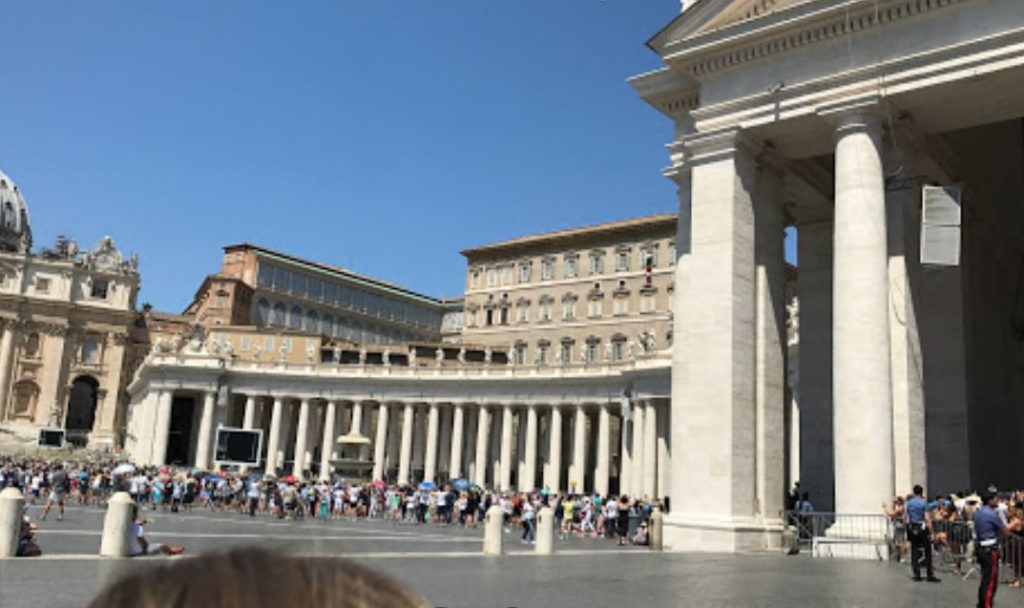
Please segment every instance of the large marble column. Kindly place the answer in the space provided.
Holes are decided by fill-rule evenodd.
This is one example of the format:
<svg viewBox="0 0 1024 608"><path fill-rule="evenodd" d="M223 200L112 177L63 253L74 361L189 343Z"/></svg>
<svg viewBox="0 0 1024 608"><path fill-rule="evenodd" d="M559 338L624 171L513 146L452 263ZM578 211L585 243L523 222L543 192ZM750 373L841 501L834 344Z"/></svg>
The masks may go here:
<svg viewBox="0 0 1024 608"><path fill-rule="evenodd" d="M441 407L439 410L439 432L437 464L438 475L443 472L446 476L447 481L454 478L451 475L451 464L450 459L451 451L453 416L451 407Z"/></svg>
<svg viewBox="0 0 1024 608"><path fill-rule="evenodd" d="M14 357L13 352L13 348L15 341L15 326L13 320L5 319L2 323L3 329L2 338L0 338L0 421L5 420L8 416L7 407L11 401L9 397L10 391L10 381L12 373L13 361Z"/></svg>
<svg viewBox="0 0 1024 608"><path fill-rule="evenodd" d="M653 398L646 401L644 420L644 458L643 485L642 489L643 495L652 499L657 497L657 489L656 485L658 464L657 459L657 410L655 401Z"/></svg>
<svg viewBox="0 0 1024 608"><path fill-rule="evenodd" d="M386 472L385 466L389 424L389 406L382 402L378 406L376 433L374 448L373 480L383 480Z"/></svg>
<svg viewBox="0 0 1024 608"><path fill-rule="evenodd" d="M550 413L548 455L548 461L549 465L548 469L549 477L544 480L545 486L547 486L552 493L558 493L561 489L562 420L562 413L557 404L551 404Z"/></svg>
<svg viewBox="0 0 1024 608"><path fill-rule="evenodd" d="M438 404L435 402L431 402L428 407L428 417L425 446L424 471L424 482L435 482L438 447L439 423L439 417Z"/></svg>
<svg viewBox="0 0 1024 608"><path fill-rule="evenodd" d="M780 514L785 505L785 460L786 354L787 343L785 318L786 288L786 274L784 254L784 189L781 169L774 164L772 157L764 155L757 176L755 214L755 330L756 358L755 365L756 485L757 513L773 525L781 525Z"/></svg>
<svg viewBox="0 0 1024 608"><path fill-rule="evenodd" d="M537 455L537 431L538 427L537 406L533 404L528 404L526 411L525 446L525 467L524 474L519 484L519 489L523 491L533 491L536 487Z"/></svg>
<svg viewBox="0 0 1024 608"><path fill-rule="evenodd" d="M247 395L246 398L245 407L243 415L243 429L251 429L255 428L256 411L257 403L255 395Z"/></svg>
<svg viewBox="0 0 1024 608"><path fill-rule="evenodd" d="M326 408L324 416L323 428L321 444L320 469L319 478L324 481L330 480L332 467L330 463L333 447L336 441L335 426L337 411L337 401L329 399L326 404Z"/></svg>
<svg viewBox="0 0 1024 608"><path fill-rule="evenodd" d="M872 513L893 496L892 393L890 367L889 305L884 178L881 151L881 128L879 118L870 111L844 113L836 117L833 353L836 493L836 512L853 514Z"/></svg>
<svg viewBox="0 0 1024 608"><path fill-rule="evenodd" d="M214 411L216 406L216 391L206 391L203 396L199 430L198 430L195 466L202 470L209 470L211 467L211 455Z"/></svg>
<svg viewBox="0 0 1024 608"><path fill-rule="evenodd" d="M610 413L608 404L600 404L598 414L596 460L594 476L594 492L602 496L607 496L609 492L610 460Z"/></svg>
<svg viewBox="0 0 1024 608"><path fill-rule="evenodd" d="M670 481L671 477L671 450L670 446L671 430L671 410L667 403L659 403L659 408L657 416L657 491L659 499L669 495L671 491Z"/></svg>
<svg viewBox="0 0 1024 608"><path fill-rule="evenodd" d="M456 479L462 477L463 473L462 467L464 432L464 405L461 403L453 403L451 442L451 447L449 461L449 475L451 479Z"/></svg>
<svg viewBox="0 0 1024 608"><path fill-rule="evenodd" d="M511 404L506 403L502 407L502 422L500 452L500 477L496 486L503 491L511 489L512 456L513 430L513 412Z"/></svg>
<svg viewBox="0 0 1024 608"><path fill-rule="evenodd" d="M293 475L300 478L304 477L306 450L308 439L310 404L308 398L301 398L300 403L297 424L296 438L294 454L293 471Z"/></svg>
<svg viewBox="0 0 1024 608"><path fill-rule="evenodd" d="M486 484L486 478L488 455L489 451L488 440L490 432L490 414L487 408L484 404L480 404L477 410L477 426L475 452L475 477L474 482L483 488Z"/></svg>
<svg viewBox="0 0 1024 608"><path fill-rule="evenodd" d="M674 317L677 331L674 342L672 385L674 432L672 441L676 463L673 468L671 513L666 517L665 544L675 550L730 552L764 549L766 531L759 526L755 513L755 309L754 194L758 168L753 159L764 147L737 128L684 136L685 159L693 178L689 202L680 191L678 260L677 276L685 274L686 286L675 285ZM636 435L643 433L639 419L633 424ZM689 205L689 223L683 210Z"/></svg>
<svg viewBox="0 0 1024 608"><path fill-rule="evenodd" d="M411 402L404 403L404 410L402 422L401 444L399 464L398 481L400 485L408 484L410 480L410 471L412 458L413 426L413 422L415 411Z"/></svg>
<svg viewBox="0 0 1024 608"><path fill-rule="evenodd" d="M833 221L829 220L801 222L798 227L799 355L799 443L800 473L796 480L800 481L802 491L807 492L816 510L834 512L833 382L832 363L833 342L832 331Z"/></svg>
<svg viewBox="0 0 1024 608"><path fill-rule="evenodd" d="M620 417L620 447L619 470L619 494L633 495L632 481L633 477L632 443L631 432L632 423L630 419L631 413L631 408L622 407Z"/></svg>
<svg viewBox="0 0 1024 608"><path fill-rule="evenodd" d="M646 445L646 415L650 401L645 399L636 401L632 414L632 460L633 468L631 476L631 492L634 496L643 497L645 493L645 480L647 464L645 458L647 454Z"/></svg>
<svg viewBox="0 0 1024 608"><path fill-rule="evenodd" d="M281 436L283 401L282 397L275 397L273 402L267 448L266 465L266 472L270 474L276 474L276 469L280 466L279 451Z"/></svg>
<svg viewBox="0 0 1024 608"><path fill-rule="evenodd" d="M586 413L584 405L580 404L575 406L575 413L573 425L573 448L572 473L570 479L570 488L574 488L575 493L581 493L585 491L586 453L587 453L586 444L587 437L586 428Z"/></svg>
<svg viewBox="0 0 1024 608"><path fill-rule="evenodd" d="M166 455L169 436L171 414L173 399L173 390L161 390L157 403L156 416L154 428L152 460L153 465L160 466L166 464Z"/></svg>

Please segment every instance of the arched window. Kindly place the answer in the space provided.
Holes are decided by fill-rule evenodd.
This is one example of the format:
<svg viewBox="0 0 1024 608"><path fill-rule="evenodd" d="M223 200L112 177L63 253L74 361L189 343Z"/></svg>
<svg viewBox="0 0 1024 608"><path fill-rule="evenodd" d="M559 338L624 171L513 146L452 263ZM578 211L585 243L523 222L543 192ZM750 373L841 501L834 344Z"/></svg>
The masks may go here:
<svg viewBox="0 0 1024 608"><path fill-rule="evenodd" d="M372 325L368 325L364 333L364 342L371 344L377 344L377 328Z"/></svg>
<svg viewBox="0 0 1024 608"><path fill-rule="evenodd" d="M328 314L323 317L322 322L321 333L326 336L333 336L335 331L333 319L332 315Z"/></svg>
<svg viewBox="0 0 1024 608"><path fill-rule="evenodd" d="M310 310L306 312L305 331L312 333L317 333L319 330L319 317L318 313L314 310Z"/></svg>
<svg viewBox="0 0 1024 608"><path fill-rule="evenodd" d="M285 305L280 302L274 303L272 325L284 327L287 322L287 314Z"/></svg>
<svg viewBox="0 0 1024 608"><path fill-rule="evenodd" d="M336 325L335 326L335 336L342 339L349 339L350 333L349 323L347 319L343 317L339 317Z"/></svg>
<svg viewBox="0 0 1024 608"><path fill-rule="evenodd" d="M298 306L293 306L290 313L289 318L289 326L294 329L301 329L303 321L303 314L302 309Z"/></svg>
<svg viewBox="0 0 1024 608"><path fill-rule="evenodd" d="M361 323L359 321L355 321L352 326L352 329L350 337L351 342L360 343L363 341L363 331Z"/></svg>
<svg viewBox="0 0 1024 608"><path fill-rule="evenodd" d="M270 305L268 299L262 298L257 302L256 317L256 321L258 325L265 325L269 324L270 318Z"/></svg>

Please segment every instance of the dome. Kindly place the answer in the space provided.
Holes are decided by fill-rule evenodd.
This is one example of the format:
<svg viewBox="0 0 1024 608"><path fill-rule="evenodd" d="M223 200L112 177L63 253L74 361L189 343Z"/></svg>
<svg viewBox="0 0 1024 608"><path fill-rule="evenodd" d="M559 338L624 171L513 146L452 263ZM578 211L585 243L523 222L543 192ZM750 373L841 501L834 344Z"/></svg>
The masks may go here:
<svg viewBox="0 0 1024 608"><path fill-rule="evenodd" d="M21 192L13 181L4 173L0 170L0 251L27 252L31 247L32 241L30 224L27 206Z"/></svg>

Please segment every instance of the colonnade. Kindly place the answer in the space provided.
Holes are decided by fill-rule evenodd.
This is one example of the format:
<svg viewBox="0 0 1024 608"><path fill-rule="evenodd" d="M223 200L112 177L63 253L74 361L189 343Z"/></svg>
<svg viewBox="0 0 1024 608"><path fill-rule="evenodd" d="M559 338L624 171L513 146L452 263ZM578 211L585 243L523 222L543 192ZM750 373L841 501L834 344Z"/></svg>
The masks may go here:
<svg viewBox="0 0 1024 608"><path fill-rule="evenodd" d="M333 460L365 464L373 478L404 484L465 478L481 486L503 490L546 488L552 491L610 493L614 491L657 498L668 494L670 462L670 429L668 398L635 399L632 403L608 402L569 403L495 402L478 403L449 400L332 399L270 395L245 395L234 400L243 409L232 412L230 405L218 403L216 391L193 392L198 429L195 434L194 467L213 468L213 447L216 426L239 422L243 428L264 430L265 471L283 470L299 477L314 471L320 479L330 478ZM144 428L151 416L152 440L151 464L165 464L174 390L156 390L153 408L140 408ZM366 444L338 444L338 438L346 435L366 438Z"/></svg>

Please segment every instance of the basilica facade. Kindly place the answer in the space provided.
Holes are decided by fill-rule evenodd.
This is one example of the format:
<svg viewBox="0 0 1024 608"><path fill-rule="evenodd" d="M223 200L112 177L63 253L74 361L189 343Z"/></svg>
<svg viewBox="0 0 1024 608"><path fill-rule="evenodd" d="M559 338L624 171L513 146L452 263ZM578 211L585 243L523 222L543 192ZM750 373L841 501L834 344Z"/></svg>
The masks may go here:
<svg viewBox="0 0 1024 608"><path fill-rule="evenodd" d="M72 240L60 237L54 247L34 251L27 203L12 179L0 172L0 401L0 443L16 445L33 444L40 428L65 429L67 441L96 448L113 448L123 440L127 401L124 389L131 346L130 332L135 318L136 294L139 287L138 261L135 257L125 258L107 236L93 249L83 250Z"/></svg>

